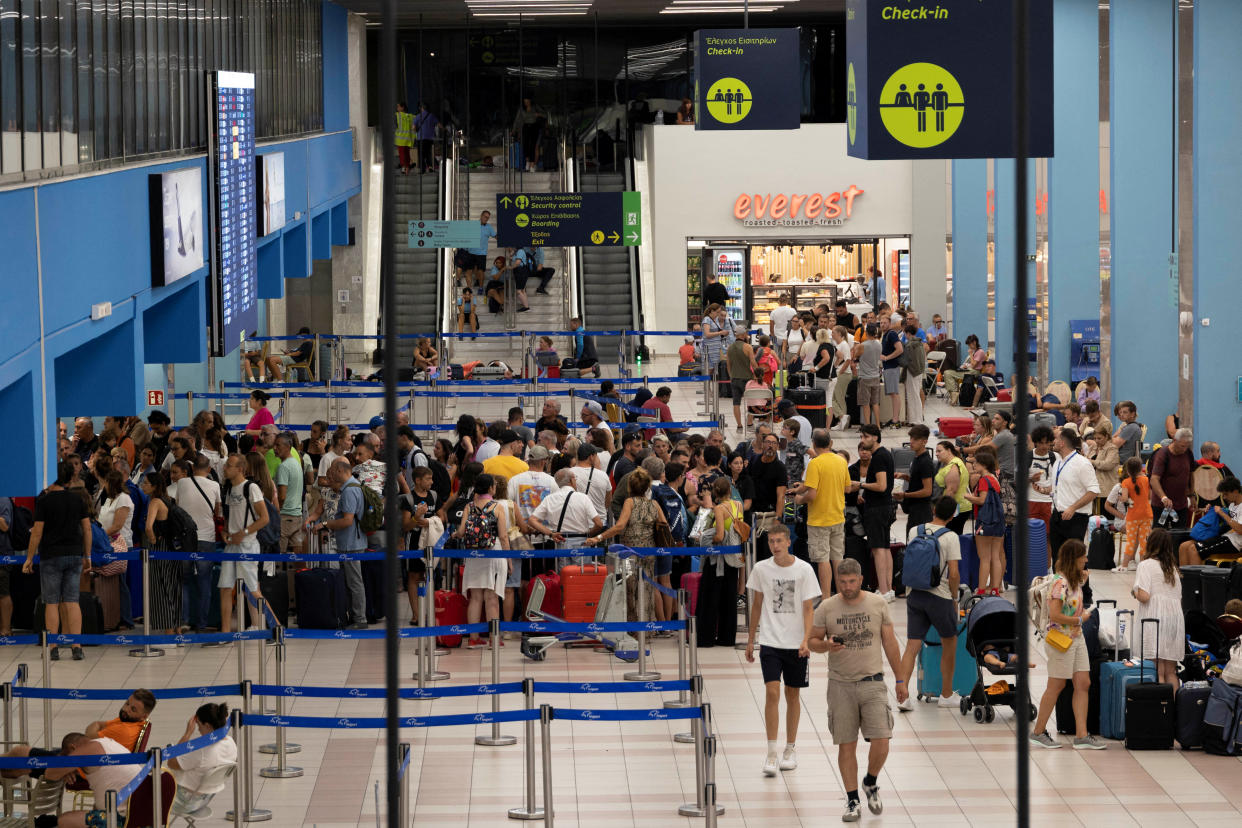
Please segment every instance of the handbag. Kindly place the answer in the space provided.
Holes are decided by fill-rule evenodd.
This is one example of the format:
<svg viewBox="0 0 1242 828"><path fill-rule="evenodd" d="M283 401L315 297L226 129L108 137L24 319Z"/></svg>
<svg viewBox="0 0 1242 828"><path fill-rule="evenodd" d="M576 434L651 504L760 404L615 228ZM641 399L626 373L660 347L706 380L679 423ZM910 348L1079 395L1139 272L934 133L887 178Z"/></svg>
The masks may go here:
<svg viewBox="0 0 1242 828"><path fill-rule="evenodd" d="M1067 652L1072 644L1073 640L1069 635L1059 630L1054 629L1046 632L1044 637L1046 642L1060 652Z"/></svg>

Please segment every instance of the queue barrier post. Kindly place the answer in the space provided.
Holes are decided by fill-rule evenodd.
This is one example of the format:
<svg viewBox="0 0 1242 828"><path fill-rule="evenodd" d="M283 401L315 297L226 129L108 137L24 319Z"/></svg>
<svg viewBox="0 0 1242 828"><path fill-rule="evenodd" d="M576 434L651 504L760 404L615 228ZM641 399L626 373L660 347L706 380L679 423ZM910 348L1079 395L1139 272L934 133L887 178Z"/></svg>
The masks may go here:
<svg viewBox="0 0 1242 828"><path fill-rule="evenodd" d="M509 809L508 814L510 819L529 821L544 818L544 809L536 805L535 778L536 774L535 761L535 724L533 719L528 719L524 724L524 748L525 802L523 806ZM534 693L534 680L528 677L523 680L523 692L526 710L535 710Z"/></svg>
<svg viewBox="0 0 1242 828"><path fill-rule="evenodd" d="M117 791L108 789L105 793L104 810L106 828L117 828L118 824L117 811Z"/></svg>
<svg viewBox="0 0 1242 828"><path fill-rule="evenodd" d="M28 714L25 696L18 699L18 741L24 744L29 743L28 734ZM23 686L27 685L29 668L25 663L19 664L17 673L15 677L17 686Z"/></svg>
<svg viewBox="0 0 1242 828"><path fill-rule="evenodd" d="M6 749L13 745L12 734L12 686L11 682L5 682L0 688L3 698L3 741ZM6 798L3 805L3 813L6 818L13 815L13 803Z"/></svg>
<svg viewBox="0 0 1242 828"><path fill-rule="evenodd" d="M708 825L715 825L717 816L724 813L724 807L717 802L717 787L715 779L715 759L717 751L717 737L710 733L710 713L709 706L705 705L703 717L706 734L704 737L705 775L704 792L705 816Z"/></svg>
<svg viewBox="0 0 1242 828"><path fill-rule="evenodd" d="M705 733L705 719L702 715L691 720L691 729L695 751L695 781L694 786L696 798L695 802L683 804L678 810L679 815L693 817L704 817L706 812L704 797L704 789L706 782L704 739ZM699 700L702 686L702 677L696 676L691 678L693 697ZM700 711L705 707L700 704Z"/></svg>
<svg viewBox="0 0 1242 828"><path fill-rule="evenodd" d="M491 652L491 683L499 684L499 652L501 644L500 625L499 619L491 619L489 623L489 640ZM516 744L516 737L500 734L500 722L492 721L490 735L475 737L475 744L483 746L506 746ZM498 694L492 693L492 712L497 715L500 711L500 699Z"/></svg>
<svg viewBox="0 0 1242 828"><path fill-rule="evenodd" d="M162 762L162 749L158 746L150 749L152 768L150 774L152 793L152 828L163 828L162 786L161 781L163 767Z"/></svg>
<svg viewBox="0 0 1242 828"><path fill-rule="evenodd" d="M143 547L140 552L142 571L142 596L143 616L142 627L144 636L151 636L150 625L151 612L150 597L150 549ZM147 658L162 657L165 652L161 649L152 647L144 642L143 646L129 650L130 657Z"/></svg>
<svg viewBox="0 0 1242 828"><path fill-rule="evenodd" d="M254 767L253 750L254 735L252 729L244 728L244 746L239 746L244 772L243 788L244 798L244 810L242 816L243 821L248 822L268 821L272 819L272 811L254 807L253 772ZM249 680L241 682L242 709L243 719L251 714L252 690Z"/></svg>
<svg viewBox="0 0 1242 828"><path fill-rule="evenodd" d="M683 682L688 680L687 665L687 626L676 631L675 636L678 652L678 681ZM689 598L688 590L678 589L676 598L678 609L678 616L683 625L687 623L687 605ZM679 690L677 699L664 701L663 706L667 709L678 709L690 706L687 690L683 688Z"/></svg>
<svg viewBox="0 0 1242 828"><path fill-rule="evenodd" d="M696 619L693 615L687 619L687 631L690 680L689 706L696 707L701 704L702 677L698 674L697 647L697 632ZM696 739L692 722L691 730L687 732L674 734L674 741L679 743L688 744L696 743Z"/></svg>
<svg viewBox="0 0 1242 828"><path fill-rule="evenodd" d="M243 578L239 578L235 581L233 594L235 618L235 631L240 632L246 630L245 621L244 594L245 586ZM239 685L244 685L246 681L245 676L245 655L246 643L245 639L241 639L236 642L237 648L237 661L238 681ZM147 586L144 579L144 591Z"/></svg>
<svg viewBox="0 0 1242 828"><path fill-rule="evenodd" d="M540 708L541 743L542 776L544 823L546 828L552 828L554 819L552 767L550 741L550 727L553 716L553 709L551 705L543 704Z"/></svg>
<svg viewBox="0 0 1242 828"><path fill-rule="evenodd" d="M409 765L411 752L411 744L402 741L399 745L399 767L404 767L399 790L399 812L402 826L410 826L410 779L411 773Z"/></svg>
<svg viewBox="0 0 1242 828"><path fill-rule="evenodd" d="M418 670L413 677L420 682L420 690L425 682L434 682L450 679L451 673L437 669L435 639L430 636L424 636L419 639L418 647L422 655ZM434 568L435 562L432 549L426 549L425 554L425 600L421 601L420 610L423 617L422 623L425 628L435 626L434 613Z"/></svg>
<svg viewBox="0 0 1242 828"><path fill-rule="evenodd" d="M258 626L261 630L268 631L267 615L265 611L265 599L261 596L255 595L247 590L248 600L254 601L254 611L258 618ZM262 641L256 644L258 660L258 684L267 685L267 648ZM275 709L268 709L268 703L265 697L260 697L258 703L258 712L267 715L275 714ZM268 639L268 643L273 643L275 639L273 637Z"/></svg>
<svg viewBox="0 0 1242 828"><path fill-rule="evenodd" d="M756 540L755 527L759 525L759 521L752 519L751 533L743 547L743 564L742 581L745 585L749 581L750 574L754 567L756 552ZM754 600L753 590L746 588L743 593L745 608L743 622L738 624L738 631L752 632L751 628L750 610ZM735 650L747 650L748 644L740 639L734 645Z"/></svg>
<svg viewBox="0 0 1242 828"><path fill-rule="evenodd" d="M704 797L707 808L705 816L705 825L709 828L715 828L718 824L718 814L715 806L717 801L717 796L716 783L705 784Z"/></svg>
<svg viewBox="0 0 1242 828"><path fill-rule="evenodd" d="M40 635L41 639L41 646L43 673L43 686L46 690L52 688L50 672L50 653L48 641L48 634L45 629ZM52 745L52 722L51 699L43 699L43 724L44 744Z"/></svg>
<svg viewBox="0 0 1242 828"><path fill-rule="evenodd" d="M647 632L644 628L637 632L636 638L638 643L638 670L624 673L624 679L628 681L646 682L659 680L662 674L657 671L649 670L647 666ZM642 563L639 558L635 557L630 559L635 565L637 617L640 624L649 622L647 607L647 597L648 589L642 567Z"/></svg>
<svg viewBox="0 0 1242 828"><path fill-rule="evenodd" d="M301 751L301 745L294 743L288 743L286 729L282 726L276 726L276 743L259 746L259 752L265 754L275 754L277 758L276 767L265 767L259 770L260 777L269 778L295 778L303 775L303 768L288 766L286 762L286 754ZM283 628L278 627L275 631L276 639L276 680L278 685L284 687L286 679L285 671L286 650ZM276 715L283 720L285 713L285 698L282 693L276 697Z"/></svg>
<svg viewBox="0 0 1242 828"><path fill-rule="evenodd" d="M233 822L235 828L241 828L244 809L243 805L245 762L243 757L239 756L237 766L232 776L233 788L233 810L227 813L226 818ZM236 735L239 748L243 747L245 736L242 723L242 714L240 710L234 709L231 714L231 730Z"/></svg>

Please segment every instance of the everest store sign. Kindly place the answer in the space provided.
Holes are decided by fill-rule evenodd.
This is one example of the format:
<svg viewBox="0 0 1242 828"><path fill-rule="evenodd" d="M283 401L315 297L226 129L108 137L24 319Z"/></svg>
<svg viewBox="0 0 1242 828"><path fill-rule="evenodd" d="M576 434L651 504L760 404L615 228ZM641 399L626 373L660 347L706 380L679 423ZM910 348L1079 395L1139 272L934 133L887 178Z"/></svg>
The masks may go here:
<svg viewBox="0 0 1242 828"><path fill-rule="evenodd" d="M826 194L817 193L803 194L741 194L735 199L733 211L734 218L742 222L745 227L840 226L852 215L855 200L866 192L852 184L845 191Z"/></svg>

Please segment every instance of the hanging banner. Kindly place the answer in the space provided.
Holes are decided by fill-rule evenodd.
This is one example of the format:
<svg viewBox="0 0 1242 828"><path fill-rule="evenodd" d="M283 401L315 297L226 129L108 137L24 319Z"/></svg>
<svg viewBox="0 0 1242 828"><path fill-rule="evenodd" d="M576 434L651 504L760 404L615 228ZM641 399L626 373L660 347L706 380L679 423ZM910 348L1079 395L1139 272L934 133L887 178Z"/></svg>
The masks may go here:
<svg viewBox="0 0 1242 828"><path fill-rule="evenodd" d="M971 0L847 0L847 125L848 155L866 159L1006 158L1015 156L1013 35L1015 23L1014 3ZM1053 2L1028 3L1028 157L1052 157L1053 151L1052 30Z"/></svg>
<svg viewBox="0 0 1242 828"><path fill-rule="evenodd" d="M797 129L800 123L801 87L799 80L799 29L718 29L697 31L695 53L695 128L702 130L754 130Z"/></svg>

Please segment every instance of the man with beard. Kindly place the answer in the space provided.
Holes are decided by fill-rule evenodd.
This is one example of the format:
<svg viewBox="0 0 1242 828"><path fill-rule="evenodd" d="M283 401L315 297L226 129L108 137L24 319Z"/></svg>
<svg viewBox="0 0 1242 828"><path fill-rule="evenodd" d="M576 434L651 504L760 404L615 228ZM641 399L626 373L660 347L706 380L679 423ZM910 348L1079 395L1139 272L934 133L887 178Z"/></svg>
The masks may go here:
<svg viewBox="0 0 1242 828"><path fill-rule="evenodd" d="M91 722L84 731L87 740L111 739L130 751L135 751L142 728L147 721L156 704L156 698L150 690L141 688L134 691L121 707L116 718ZM20 744L3 754L5 758L45 757L62 755L64 747L56 749L32 747L28 745ZM27 768L0 770L0 776L7 778L18 778L29 773ZM38 774L29 772L32 777Z"/></svg>

